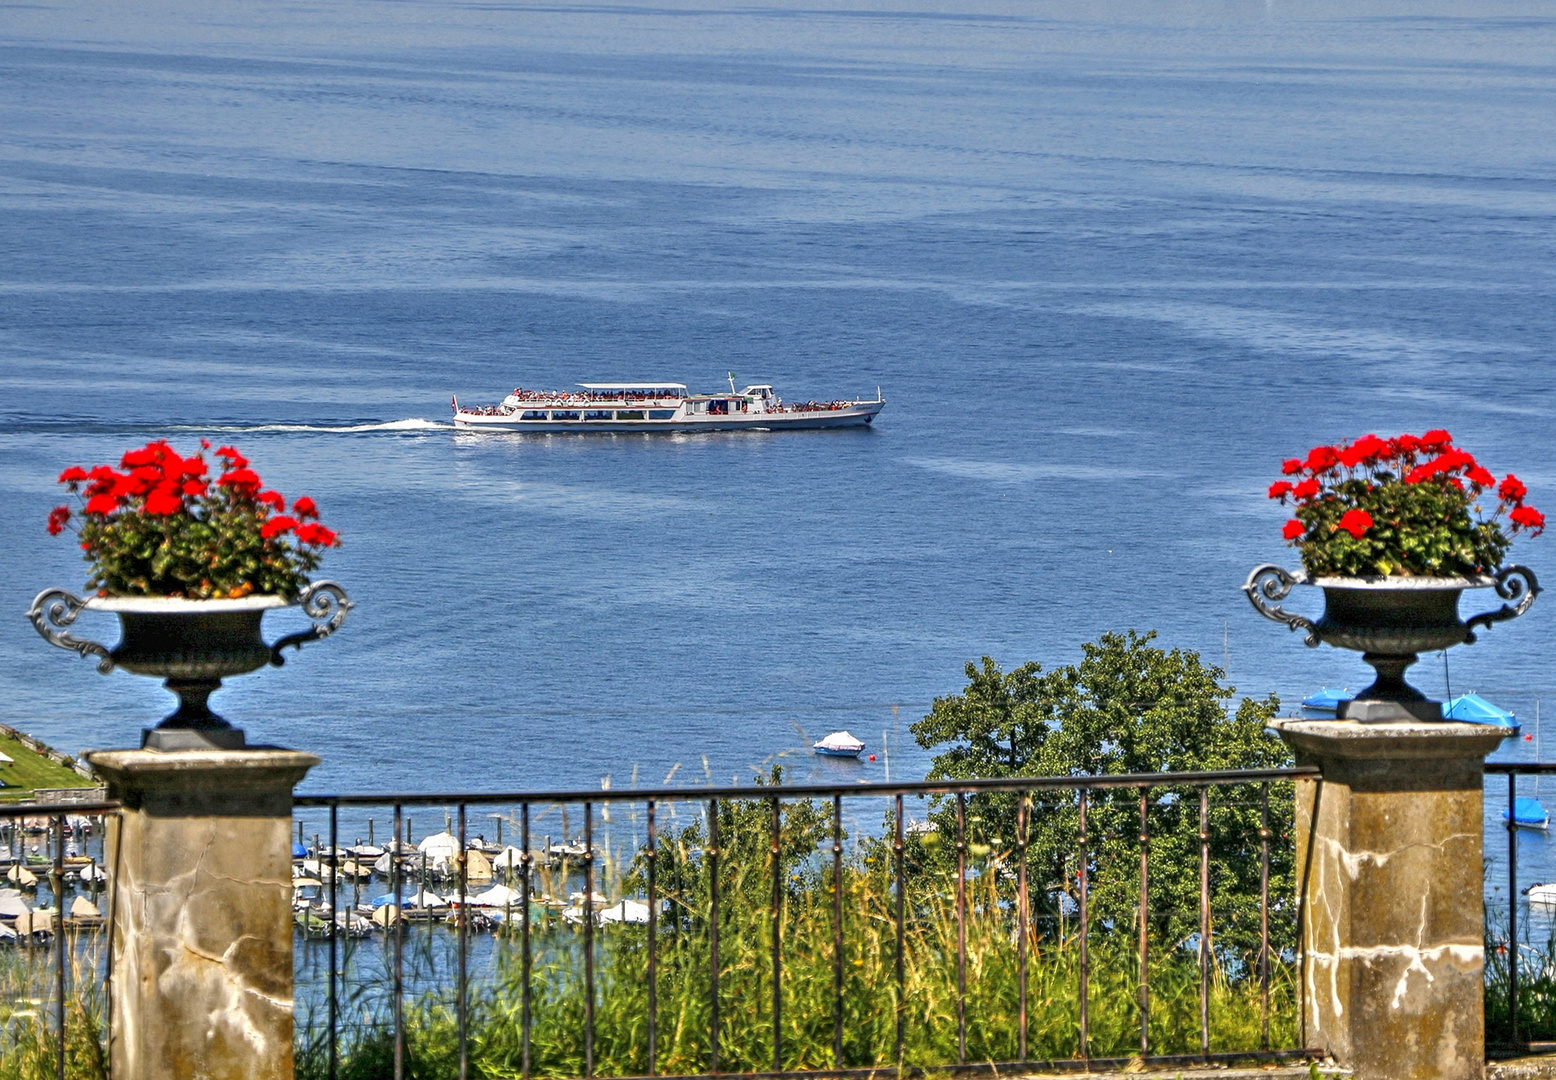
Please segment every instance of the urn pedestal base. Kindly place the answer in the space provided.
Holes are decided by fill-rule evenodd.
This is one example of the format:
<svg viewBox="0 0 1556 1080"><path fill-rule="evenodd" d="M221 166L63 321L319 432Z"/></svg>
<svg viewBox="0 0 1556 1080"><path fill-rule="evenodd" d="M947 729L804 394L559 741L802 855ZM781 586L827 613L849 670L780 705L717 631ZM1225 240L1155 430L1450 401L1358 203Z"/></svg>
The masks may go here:
<svg viewBox="0 0 1556 1080"><path fill-rule="evenodd" d="M275 748L162 754L143 751L94 751L85 756L125 808L108 822L106 862L111 888L110 1063L115 1080L293 1080L292 791L319 757Z"/></svg>
<svg viewBox="0 0 1556 1080"><path fill-rule="evenodd" d="M1321 781L1297 783L1297 861L1304 1046L1325 1049L1358 1080L1482 1080L1484 1069L1483 759L1501 743L1502 730L1458 722L1375 724L1285 719L1270 725L1293 750L1299 763L1321 768Z"/></svg>

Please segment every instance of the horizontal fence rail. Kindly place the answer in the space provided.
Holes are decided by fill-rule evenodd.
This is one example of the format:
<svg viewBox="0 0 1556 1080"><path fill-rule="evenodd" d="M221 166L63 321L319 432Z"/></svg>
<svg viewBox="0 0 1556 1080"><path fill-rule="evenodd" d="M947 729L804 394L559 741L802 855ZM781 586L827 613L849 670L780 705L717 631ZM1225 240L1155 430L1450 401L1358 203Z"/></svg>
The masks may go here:
<svg viewBox="0 0 1556 1080"><path fill-rule="evenodd" d="M616 790L297 795L300 867L319 896L298 901L303 982L310 948L326 949L322 995L310 998L299 1052L334 1079L346 1054L376 1053L400 1080L418 1054L442 1053L462 1078L472 1074L472 1042L521 1076L850 1076L892 1071L977 1071L1022 1067L1091 1068L1137 1060L1162 1064L1311 1058L1300 1037L1300 980L1293 978L1298 907L1291 888L1293 781L1317 779L1316 767L1278 769L857 784L739 785ZM932 985L926 970L946 981L945 1042L924 1037L916 989ZM1237 1001L1250 1045L1215 1045L1215 1001ZM472 867L483 883L507 874L501 907L471 896ZM497 842L471 834L471 808L495 808ZM342 893L383 879L389 888L377 905L351 903ZM1216 911L1213 902L1234 878L1245 883L1243 909ZM444 830L414 843L412 818L433 812ZM501 984L472 992L472 954L479 947L479 966ZM1015 971L1009 1001L987 988ZM369 839L342 848L342 822ZM432 883L452 892L446 905L432 910ZM876 825L857 807L872 802L884 810ZM379 838L375 807L388 812L388 836ZM1280 897L1271 895L1274 861L1282 868ZM561 843L540 832L560 817ZM1280 916L1281 944L1272 944L1272 910ZM1283 1037L1271 1036L1278 994ZM947 1052L925 1060L923 1046L944 1046ZM1135 1034L1119 1033L1126 1006ZM577 1039L559 1052L558 1029ZM908 823L910 800L926 820ZM1197 1008L1172 1011L1186 994ZM1029 867L1033 848L1050 861ZM434 968L452 966L452 986Z"/></svg>
<svg viewBox="0 0 1556 1080"><path fill-rule="evenodd" d="M10 1008L0 1031L0 1061L9 1056L30 1060L39 1074L53 1073L60 1080L65 1080L72 1056L101 1060L106 1052L106 1029L91 1007L78 1000L76 1010L82 1030L74 1033L68 1023L72 968L79 965L91 969L92 978L78 977L78 993L91 994L104 984L100 961L107 960L107 948L83 957L90 947L84 937L105 925L101 916L74 915L66 899L102 893L107 873L100 860L104 818L119 812L120 804L111 800L73 803L0 804L0 887L8 901L0 910L0 927L10 932L0 944L12 944L17 952L0 974L0 990L12 1003L37 1002L38 1011ZM26 895L47 888L50 906L28 904ZM70 1051L77 1044L91 1044L89 1049ZM29 844L29 837L42 837L36 844ZM30 846L38 857L28 858ZM93 844L100 855L92 858Z"/></svg>

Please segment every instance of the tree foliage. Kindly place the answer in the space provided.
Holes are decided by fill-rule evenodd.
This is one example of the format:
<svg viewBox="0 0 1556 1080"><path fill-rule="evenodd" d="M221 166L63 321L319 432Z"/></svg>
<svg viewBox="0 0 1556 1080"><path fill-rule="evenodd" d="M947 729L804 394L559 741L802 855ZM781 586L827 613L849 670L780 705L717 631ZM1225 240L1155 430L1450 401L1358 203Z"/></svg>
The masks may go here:
<svg viewBox="0 0 1556 1080"><path fill-rule="evenodd" d="M1033 661L1005 673L991 657L966 667L968 683L963 692L938 699L912 732L922 747L938 750L929 779L965 779L1016 776L1087 776L1279 767L1291 763L1287 749L1264 729L1277 712L1278 699L1243 699L1232 709L1234 693L1221 669L1204 663L1196 652L1154 647L1154 633L1108 633L1084 647L1081 663L1048 670ZM1264 786L1247 784L1208 788L1210 895L1215 933L1223 946L1246 954L1258 931ZM1200 788L1165 784L1145 791L1150 930L1180 943L1198 931L1200 859ZM1086 862L1089 905L1096 927L1122 930L1139 926L1141 789L1094 788L1087 791ZM1025 840L1034 908L1056 929L1076 911L1081 832L1079 792L1069 789L1034 794ZM1007 879L1018 855L1017 794L986 793L968 797L962 823L972 860ZM1292 789L1277 783L1269 791L1270 892L1278 943L1292 939ZM927 870L955 859L956 804L942 798L933 814L939 836L917 838L911 849L915 865Z"/></svg>

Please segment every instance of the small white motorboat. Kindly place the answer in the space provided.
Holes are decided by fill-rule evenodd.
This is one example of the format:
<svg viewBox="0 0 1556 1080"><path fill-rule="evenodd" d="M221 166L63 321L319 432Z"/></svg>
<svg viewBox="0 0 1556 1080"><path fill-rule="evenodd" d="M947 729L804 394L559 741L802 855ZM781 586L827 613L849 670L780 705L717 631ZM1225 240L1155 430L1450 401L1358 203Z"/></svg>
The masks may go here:
<svg viewBox="0 0 1556 1080"><path fill-rule="evenodd" d="M813 744L813 750L818 755L843 758L857 758L866 745L845 730L833 732L821 740Z"/></svg>
<svg viewBox="0 0 1556 1080"><path fill-rule="evenodd" d="M1556 884L1534 883L1523 891L1530 903L1545 906L1556 906Z"/></svg>

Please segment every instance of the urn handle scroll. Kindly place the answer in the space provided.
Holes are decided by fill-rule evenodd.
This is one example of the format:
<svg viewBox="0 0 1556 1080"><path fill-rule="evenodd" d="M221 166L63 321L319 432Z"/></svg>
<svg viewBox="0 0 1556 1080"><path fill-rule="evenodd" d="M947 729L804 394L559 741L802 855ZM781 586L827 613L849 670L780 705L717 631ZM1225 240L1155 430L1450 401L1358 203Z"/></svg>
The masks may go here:
<svg viewBox="0 0 1556 1080"><path fill-rule="evenodd" d="M1476 615L1466 620L1466 643L1472 643L1477 640L1474 631L1475 626L1489 627L1496 623L1519 617L1528 610L1541 590L1533 571L1522 565L1515 564L1503 568L1494 575L1494 586L1498 596L1517 603L1505 603L1498 609Z"/></svg>
<svg viewBox="0 0 1556 1080"><path fill-rule="evenodd" d="M104 675L113 672L115 665L108 648L97 642L75 636L66 630L86 607L86 601L63 589L49 588L38 594L27 613L28 617L41 636L51 644L64 649L77 652L83 658L94 655L98 657L97 670Z"/></svg>
<svg viewBox="0 0 1556 1080"><path fill-rule="evenodd" d="M1305 629L1307 633L1304 640L1307 646L1316 648L1321 642L1317 624L1307 617L1286 610L1274 602L1284 599L1295 585L1306 582L1300 572L1294 574L1275 564L1263 564L1251 570L1243 590L1257 611L1266 618L1285 624L1291 630Z"/></svg>
<svg viewBox="0 0 1556 1080"><path fill-rule="evenodd" d="M271 645L271 665L280 667L285 661L282 650L289 646L299 650L304 643L324 639L337 631L354 605L343 588L334 581L313 582L301 595L300 602L303 611L314 623L309 629L284 636Z"/></svg>

